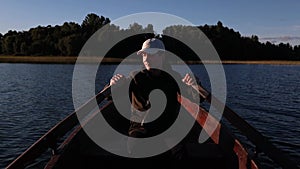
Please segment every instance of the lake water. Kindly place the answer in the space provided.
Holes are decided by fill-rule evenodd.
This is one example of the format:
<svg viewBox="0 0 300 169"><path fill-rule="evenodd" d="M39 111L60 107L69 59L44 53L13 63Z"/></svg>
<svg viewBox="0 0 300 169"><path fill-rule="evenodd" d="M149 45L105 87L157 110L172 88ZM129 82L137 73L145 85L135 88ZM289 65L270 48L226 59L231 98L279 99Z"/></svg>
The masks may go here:
<svg viewBox="0 0 300 169"><path fill-rule="evenodd" d="M48 64L8 64L0 63L0 168L4 168L15 158L58 122L74 110L72 99L72 78L74 65ZM300 152L300 66L292 65L224 65L227 82L227 104L242 117L267 137L278 147L288 154L300 165ZM108 82L117 65L102 65L97 75L96 86L99 90ZM203 84L209 88L209 81L203 66L197 65L191 65L191 68L195 75L199 77ZM262 156L260 160L265 168L276 168L273 164Z"/></svg>

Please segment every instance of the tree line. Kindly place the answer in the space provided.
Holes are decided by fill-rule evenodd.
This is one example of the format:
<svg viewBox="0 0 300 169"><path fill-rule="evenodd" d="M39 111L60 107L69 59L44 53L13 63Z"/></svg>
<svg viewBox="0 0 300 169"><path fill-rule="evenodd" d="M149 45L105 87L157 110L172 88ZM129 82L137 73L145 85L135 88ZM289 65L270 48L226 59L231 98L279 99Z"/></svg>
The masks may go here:
<svg viewBox="0 0 300 169"><path fill-rule="evenodd" d="M300 45L292 47L289 43L281 43L276 45L269 42L263 43L259 42L259 38L255 35L248 37L244 37L238 32L224 26L220 21L215 25L211 25L197 26L204 34L195 33L194 28L188 26L176 25L165 28L162 35L156 35L151 24L144 27L136 23L132 23L127 29L123 29L110 23L111 19L91 13L87 15L81 24L73 22L66 22L62 25L51 26L51 25L32 28L27 31L8 31L5 35L0 34L0 55L29 56L77 56L85 43L96 31L104 26L108 27L107 32L96 40L105 45L105 41L111 40L115 37L127 34L133 35L122 40L109 50L106 57L118 57L123 58L140 49L142 43L145 39L157 36L163 40L168 50L180 56L184 60L196 60L197 58L194 52L181 42L167 35L172 33L181 36L187 36L190 40L197 39L204 39L200 36L206 36L214 46L219 55L222 60L300 60Z"/></svg>

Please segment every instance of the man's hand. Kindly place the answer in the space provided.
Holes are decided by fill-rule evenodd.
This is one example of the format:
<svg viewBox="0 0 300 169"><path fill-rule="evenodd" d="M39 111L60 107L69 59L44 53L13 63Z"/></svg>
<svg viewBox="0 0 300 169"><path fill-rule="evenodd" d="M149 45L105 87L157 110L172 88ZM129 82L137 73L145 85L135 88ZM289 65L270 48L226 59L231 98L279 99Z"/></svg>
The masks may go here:
<svg viewBox="0 0 300 169"><path fill-rule="evenodd" d="M196 80L191 77L190 74L187 73L183 79L182 80L183 82L189 86L197 85L196 84Z"/></svg>
<svg viewBox="0 0 300 169"><path fill-rule="evenodd" d="M124 82L125 80L125 76L121 74L117 74L113 76L110 81L110 85L120 84Z"/></svg>

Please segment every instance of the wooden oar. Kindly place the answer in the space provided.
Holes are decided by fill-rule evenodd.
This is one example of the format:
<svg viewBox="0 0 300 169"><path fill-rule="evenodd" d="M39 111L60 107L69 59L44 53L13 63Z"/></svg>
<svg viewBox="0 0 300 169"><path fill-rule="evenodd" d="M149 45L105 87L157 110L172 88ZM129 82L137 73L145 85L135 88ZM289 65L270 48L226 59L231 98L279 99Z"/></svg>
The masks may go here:
<svg viewBox="0 0 300 169"><path fill-rule="evenodd" d="M213 106L217 109L223 106L224 108L223 115L230 123L244 134L250 141L256 145L257 149L262 151L263 152L269 157L285 169L299 169L300 167L293 161L292 161L290 157L282 151L276 147L265 137L253 127L243 119L240 116L214 96L201 86L198 85L193 87L199 94L202 97L211 104L212 99L216 105L211 105Z"/></svg>
<svg viewBox="0 0 300 169"><path fill-rule="evenodd" d="M98 103L102 102L109 94L110 96L110 86L107 86L100 92L95 96L93 97L67 117L57 124L52 128L23 153L18 157L10 164L8 165L6 169L19 169L24 168L28 165L30 164L44 152L49 148L50 148L55 151L57 146L56 144L58 139L64 135L80 122L78 120L75 112L84 112L86 113L82 116L87 115L88 115L89 112L95 108L94 101L96 99Z"/></svg>

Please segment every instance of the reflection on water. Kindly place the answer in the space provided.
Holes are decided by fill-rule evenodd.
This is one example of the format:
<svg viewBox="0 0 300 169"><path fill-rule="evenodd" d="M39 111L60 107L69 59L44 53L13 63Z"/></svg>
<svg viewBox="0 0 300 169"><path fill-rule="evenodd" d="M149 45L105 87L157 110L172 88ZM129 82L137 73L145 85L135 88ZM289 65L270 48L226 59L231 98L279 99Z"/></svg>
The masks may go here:
<svg viewBox="0 0 300 169"><path fill-rule="evenodd" d="M4 167L33 143L59 121L74 110L72 100L72 81L73 65L21 64L0 64L0 129L0 168ZM286 66L282 65L278 66L268 65L224 65L225 69L227 81L227 104L241 116L271 140L278 147L291 155L295 160L300 158L300 91L300 66ZM107 84L117 65L106 65L101 67L98 72L95 84L98 91L106 84ZM203 66L195 65L191 65L194 74L198 76L205 87L209 89L209 79ZM275 168L269 161L263 158L259 161L263 161L266 168ZM187 73L182 70L182 74ZM133 66L131 69L138 68Z"/></svg>

